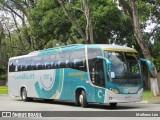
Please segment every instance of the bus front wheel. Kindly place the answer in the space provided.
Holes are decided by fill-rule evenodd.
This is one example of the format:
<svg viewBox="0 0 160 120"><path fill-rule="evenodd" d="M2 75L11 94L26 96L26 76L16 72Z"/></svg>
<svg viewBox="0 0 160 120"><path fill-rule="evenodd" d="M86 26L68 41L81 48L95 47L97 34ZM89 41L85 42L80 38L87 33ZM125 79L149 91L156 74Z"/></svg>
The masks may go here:
<svg viewBox="0 0 160 120"><path fill-rule="evenodd" d="M87 107L88 103L87 104L86 93L83 89L81 93L79 96L79 102L82 108L83 106L83 108Z"/></svg>
<svg viewBox="0 0 160 120"><path fill-rule="evenodd" d="M27 93L26 88L23 88L21 92L21 97L23 101L28 101Z"/></svg>

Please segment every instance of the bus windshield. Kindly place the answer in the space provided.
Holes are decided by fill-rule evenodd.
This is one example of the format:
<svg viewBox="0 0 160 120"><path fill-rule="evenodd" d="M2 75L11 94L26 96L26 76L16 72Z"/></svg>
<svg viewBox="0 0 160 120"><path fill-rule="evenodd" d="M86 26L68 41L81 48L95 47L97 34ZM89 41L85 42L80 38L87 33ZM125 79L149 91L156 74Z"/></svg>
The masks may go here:
<svg viewBox="0 0 160 120"><path fill-rule="evenodd" d="M111 59L112 64L111 71L107 73L110 77L109 81L114 83L121 84L137 84L142 83L141 78L140 65L137 58L138 55L135 53L124 52L110 51L105 51L105 57L109 59L110 61Z"/></svg>

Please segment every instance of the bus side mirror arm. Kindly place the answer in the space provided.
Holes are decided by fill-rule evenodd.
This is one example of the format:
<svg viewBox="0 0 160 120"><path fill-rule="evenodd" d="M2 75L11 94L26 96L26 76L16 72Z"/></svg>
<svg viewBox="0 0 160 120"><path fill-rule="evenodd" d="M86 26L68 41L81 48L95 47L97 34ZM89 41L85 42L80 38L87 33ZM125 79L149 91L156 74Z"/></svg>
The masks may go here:
<svg viewBox="0 0 160 120"><path fill-rule="evenodd" d="M102 59L106 62L108 69L109 72L111 69L112 62L107 58L106 58L102 56L98 56L95 58Z"/></svg>
<svg viewBox="0 0 160 120"><path fill-rule="evenodd" d="M151 72L151 71L153 67L153 63L149 60L143 58L139 58L139 60L146 63L148 67L149 72Z"/></svg>

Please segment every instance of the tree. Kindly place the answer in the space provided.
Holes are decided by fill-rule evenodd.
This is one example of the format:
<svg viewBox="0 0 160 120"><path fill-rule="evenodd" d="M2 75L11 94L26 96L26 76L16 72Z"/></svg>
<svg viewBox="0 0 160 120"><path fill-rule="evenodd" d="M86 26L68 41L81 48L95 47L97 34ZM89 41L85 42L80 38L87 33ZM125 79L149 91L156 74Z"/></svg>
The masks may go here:
<svg viewBox="0 0 160 120"><path fill-rule="evenodd" d="M133 42L134 41L131 33L132 33L131 25L128 23L131 23L127 16L123 14L122 13L116 6L116 4L111 0L106 1L104 0L98 0L90 2L89 0L80 0L69 3L62 0L58 0L63 9L63 10L68 17L74 28L76 28L81 38L85 40L85 43L119 43L124 44L126 40L128 41L129 45L132 46ZM126 39L126 36L128 36L127 39ZM94 35L94 40L93 38Z"/></svg>
<svg viewBox="0 0 160 120"><path fill-rule="evenodd" d="M2 56L1 43L2 39L4 35L4 32L3 27L1 21L0 22L0 62L2 60Z"/></svg>
<svg viewBox="0 0 160 120"><path fill-rule="evenodd" d="M93 38L89 38L90 34L89 30L90 30L88 25L87 22L87 18L92 18L92 22L91 22L93 29L91 33L93 32L94 40L94 44L95 43L100 44L107 44L112 43L119 44L123 45L127 43L131 47L132 45L136 46L135 38L133 36L133 31L131 21L127 15L123 14L123 12L117 8L117 4L115 3L111 0L101 0L91 1L93 2L88 1L87 4L89 11L90 17L85 16L85 7L83 1L84 0L78 0L70 3L66 2L67 1L61 3L65 4L63 6L66 11L67 9L67 14L69 15L76 25L79 30L76 30L75 27L65 13L62 7L57 0L40 0L32 9L28 16L29 23L30 33L35 42L35 46L37 44L41 44L39 48L36 49L40 49L47 48L48 41L49 42L53 40L60 44L64 44L85 43L93 43L93 42L91 42L87 41Z"/></svg>
<svg viewBox="0 0 160 120"><path fill-rule="evenodd" d="M123 7L129 14L132 20L133 27L134 31L134 34L138 44L140 47L143 54L145 58L151 61L152 61L152 58L149 50L144 40L143 35L140 28L140 25L138 17L138 13L136 5L136 0L130 0L130 3L126 2L128 1L123 0L119 0L120 3ZM150 79L151 87L151 91L152 91L154 96L157 96L159 93L159 89L157 79L157 71L155 66L153 64L153 67L151 71L150 70L151 75L150 73L151 77Z"/></svg>
<svg viewBox="0 0 160 120"><path fill-rule="evenodd" d="M86 44L87 43L90 42L88 40L88 36L86 38L86 36L81 28L71 15L68 11L66 7L65 8L65 4L63 0L58 0L59 3L62 7L65 14L71 22L72 24L81 36L84 40ZM88 30L86 30L87 34L88 35ZM88 26L87 25L87 27L88 27ZM86 29L87 29L87 28L86 27Z"/></svg>
<svg viewBox="0 0 160 120"><path fill-rule="evenodd" d="M85 35L83 31L82 29L74 19L71 15L70 13L65 6L65 2L62 0L58 0L59 3L62 7L64 12L68 18L71 22L72 24L84 40L86 44L87 43L91 43L90 42L94 43L93 38L93 32L91 20L88 6L87 1L88 0L83 0L83 4L84 4L85 11L81 10L81 11L85 13L85 14L87 21L86 30L85 34L86 33ZM89 39L90 37L91 41Z"/></svg>
<svg viewBox="0 0 160 120"><path fill-rule="evenodd" d="M5 12L7 15L8 13L11 19L9 20L14 21L14 22L16 29L18 37L18 38L23 49L22 50L23 54L27 53L28 52L28 48L27 50L25 46L27 44L29 45L31 50L33 51L33 47L31 46L33 46L31 37L30 37L27 25L29 23L27 22L29 11L30 13L31 8L33 8L36 2L33 0L0 0L0 3L2 14Z"/></svg>

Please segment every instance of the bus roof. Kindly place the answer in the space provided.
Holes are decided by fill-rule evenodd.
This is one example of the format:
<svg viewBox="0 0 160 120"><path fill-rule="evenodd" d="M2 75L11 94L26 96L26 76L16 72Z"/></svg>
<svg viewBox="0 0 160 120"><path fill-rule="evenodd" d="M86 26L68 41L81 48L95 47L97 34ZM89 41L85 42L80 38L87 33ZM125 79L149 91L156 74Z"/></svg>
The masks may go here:
<svg viewBox="0 0 160 120"><path fill-rule="evenodd" d="M23 58L28 57L41 55L57 52L66 51L73 50L81 48L84 48L86 44L70 44L72 45L63 46L52 48L42 50L30 52L30 53L26 55L18 56L10 58L11 59ZM126 46L124 46L113 44L87 44L88 48L98 48L103 50L116 51L128 52L132 52L136 53L138 52L134 49Z"/></svg>

